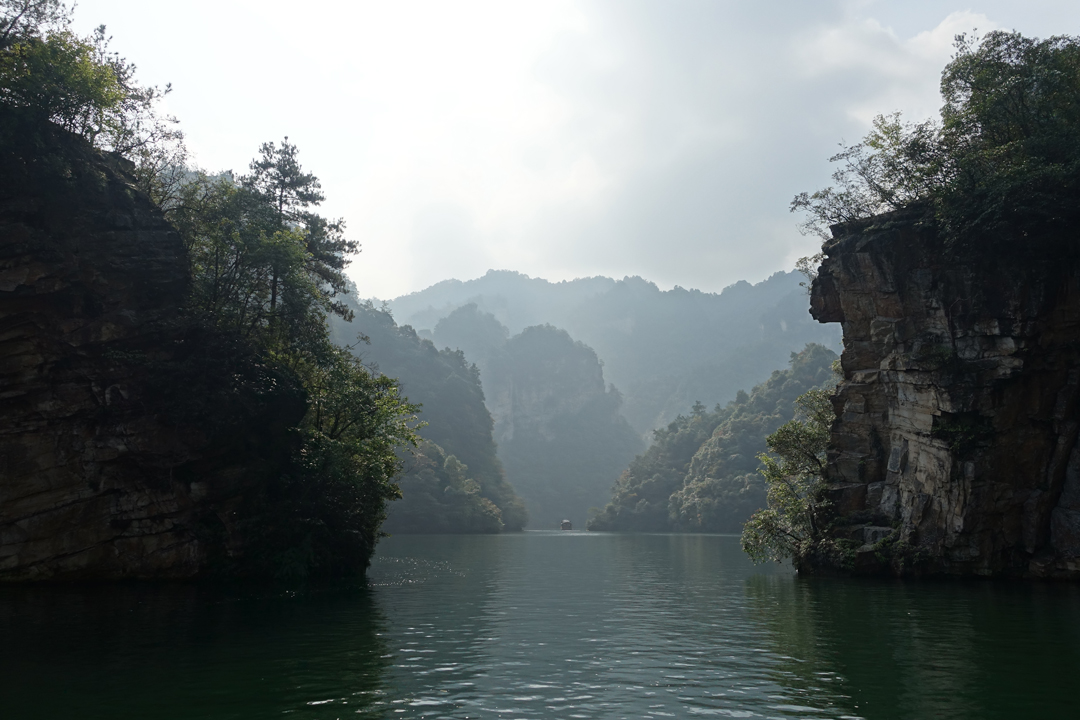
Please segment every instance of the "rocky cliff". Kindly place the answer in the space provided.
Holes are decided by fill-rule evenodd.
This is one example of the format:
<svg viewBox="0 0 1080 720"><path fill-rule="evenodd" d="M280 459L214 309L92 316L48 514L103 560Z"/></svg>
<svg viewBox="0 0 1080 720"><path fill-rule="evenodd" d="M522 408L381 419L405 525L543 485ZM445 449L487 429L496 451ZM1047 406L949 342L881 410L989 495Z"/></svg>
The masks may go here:
<svg viewBox="0 0 1080 720"><path fill-rule="evenodd" d="M571 338L567 332L546 324L527 328L489 353L480 368L486 400L494 422L494 435L507 476L524 501L532 528L558 528L563 518L584 526L590 508L602 505L610 495L610 486L641 448L641 440L621 415L622 395L613 387L606 387L602 362L591 348ZM450 334L438 333L452 343Z"/></svg>
<svg viewBox="0 0 1080 720"><path fill-rule="evenodd" d="M827 479L838 517L836 534L854 541L846 562L860 571L1080 578L1080 447L1076 444L1080 417L1080 281L1075 262L1019 246L1002 253L949 253L910 215L896 214L834 228L834 239L825 246L826 259L812 288L811 313L820 322L842 322L844 380L834 400L837 414L829 447ZM808 570L823 570L811 560Z"/></svg>
<svg viewBox="0 0 1080 720"><path fill-rule="evenodd" d="M177 319L186 292L188 273L183 244L159 211L136 187L123 161L98 154L79 138L55 130L0 146L0 580L194 576L243 550L242 533L237 530L237 508L250 499L249 490L281 462L288 446L287 430L303 413L304 403L285 379L261 373L257 363L228 350L217 339Z"/></svg>

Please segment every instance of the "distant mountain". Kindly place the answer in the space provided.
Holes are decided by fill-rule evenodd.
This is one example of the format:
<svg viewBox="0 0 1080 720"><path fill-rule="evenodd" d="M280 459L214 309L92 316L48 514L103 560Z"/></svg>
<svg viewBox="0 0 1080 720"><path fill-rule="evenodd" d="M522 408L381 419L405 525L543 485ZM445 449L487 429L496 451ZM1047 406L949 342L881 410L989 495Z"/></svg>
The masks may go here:
<svg viewBox="0 0 1080 720"><path fill-rule="evenodd" d="M514 272L494 270L471 281L447 280L427 289L391 300L387 305L401 325L412 325L420 335L444 346L435 334L436 326L462 306L474 304L478 312L490 314L513 335L530 326L548 324L562 329L594 350L603 363L605 377L623 393L622 413L639 434L665 426L697 400L709 406L730 401L739 389L752 386L768 378L772 370L786 365L790 354L812 341L839 350L841 333L837 327L817 324L808 314L807 296L797 273L780 272L759 283L739 282L715 294L677 287L667 292L637 276L619 280L597 277L555 283ZM461 337L459 346L469 359L482 365L471 340Z"/></svg>
<svg viewBox="0 0 1080 720"><path fill-rule="evenodd" d="M421 418L428 424L418 432L426 440L406 462L404 475L398 479L404 498L391 504L384 529L390 532L487 532L522 529L527 520L524 506L507 479L496 453L491 415L486 407L478 370L460 351L436 348L430 341L420 338L411 327L398 327L391 315L365 302L357 302L347 295L345 301L355 313L352 323L331 317L331 335L336 344L353 347L353 352L386 374L399 380L402 393L412 402L422 403ZM368 341L357 341L361 333Z"/></svg>
<svg viewBox="0 0 1080 720"><path fill-rule="evenodd" d="M588 522L588 530L659 532L676 531L736 533L755 511L766 506L766 486L758 471L758 455L767 450L766 437L795 416L795 399L810 389L836 382L832 366L838 355L821 345L809 344L799 353L791 353L789 368L772 372L769 379L753 388L749 394L741 390L727 406L716 406L711 412L698 402L687 415L681 415L665 428L654 432L653 442L645 453L636 457L614 485L610 502Z"/></svg>
<svg viewBox="0 0 1080 720"><path fill-rule="evenodd" d="M590 508L602 506L609 499L611 485L644 444L620 413L622 395L612 386L606 386L602 364L593 349L575 340L564 330L548 325L529 326L513 337L495 317L468 303L438 322L433 335L437 346L460 349L479 366L487 405L494 419L494 435L508 478L523 499L533 528L556 528L563 518L583 526Z"/></svg>

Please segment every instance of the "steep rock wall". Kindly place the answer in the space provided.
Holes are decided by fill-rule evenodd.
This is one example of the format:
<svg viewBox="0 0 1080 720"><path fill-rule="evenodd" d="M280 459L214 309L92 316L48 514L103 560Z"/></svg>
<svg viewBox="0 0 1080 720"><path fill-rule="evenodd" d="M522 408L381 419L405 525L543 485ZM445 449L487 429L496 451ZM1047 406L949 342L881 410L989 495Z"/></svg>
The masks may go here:
<svg viewBox="0 0 1080 720"><path fill-rule="evenodd" d="M273 393L229 393L207 381L190 359L215 355L215 339L176 320L189 282L184 247L157 208L135 189L123 161L98 154L79 139L55 130L0 147L0 580L148 577L189 577L205 571L211 562L242 551L243 541L235 526L236 510L250 487L282 460L286 429L303 411L302 398L278 402Z"/></svg>
<svg viewBox="0 0 1080 720"><path fill-rule="evenodd" d="M856 570L1080 578L1080 448L1077 444L1080 379L1080 277L1071 263L1050 259L969 257L966 261L947 254L911 216L897 214L836 228L811 296L812 315L821 322L842 322L844 378L834 402L837 414L829 449L827 479L841 525L840 533L860 544L853 560Z"/></svg>

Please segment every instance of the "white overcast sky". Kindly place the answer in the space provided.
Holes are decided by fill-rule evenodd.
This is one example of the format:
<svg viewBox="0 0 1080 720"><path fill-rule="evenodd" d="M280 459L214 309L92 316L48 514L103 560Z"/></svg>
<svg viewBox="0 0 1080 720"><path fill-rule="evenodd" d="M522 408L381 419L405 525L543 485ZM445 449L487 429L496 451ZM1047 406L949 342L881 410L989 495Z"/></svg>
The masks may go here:
<svg viewBox="0 0 1080 720"><path fill-rule="evenodd" d="M936 113L938 79L957 31L1014 29L1028 35L1080 34L1080 1L777 0L417 1L364 2L245 0L79 0L75 25L82 33L105 23L116 50L137 64L144 84L174 84L167 110L179 117L199 167L244 171L261 142L288 137L299 146L302 164L324 183L326 215L346 218L349 234L364 247L350 270L363 296L391 298L451 277L470 279L496 267L554 280L596 275L640 275L666 288L674 285L716 291L740 279L757 281L817 250L815 239L800 236L787 204L795 193L827 185L838 142L859 140L876 114L900 110L913 120Z"/></svg>

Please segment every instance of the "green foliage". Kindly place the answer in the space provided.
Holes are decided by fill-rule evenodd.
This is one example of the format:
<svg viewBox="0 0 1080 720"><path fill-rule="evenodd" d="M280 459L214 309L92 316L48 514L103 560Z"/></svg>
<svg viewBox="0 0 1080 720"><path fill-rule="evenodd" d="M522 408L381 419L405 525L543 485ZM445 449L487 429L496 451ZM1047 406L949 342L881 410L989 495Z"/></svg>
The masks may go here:
<svg viewBox="0 0 1080 720"><path fill-rule="evenodd" d="M1063 36L1040 41L1014 33L992 32L978 45L965 38L958 39L958 54L943 72L942 93L944 98L942 142L947 166L938 204L942 228L949 236L970 243L981 234L1013 241L1074 228L1080 212L1077 201L1080 196L1080 38Z"/></svg>
<svg viewBox="0 0 1080 720"><path fill-rule="evenodd" d="M423 441L418 449L406 463L406 470L399 480L402 498L394 504L393 510L383 528L389 533L494 533L503 530L502 511L493 501L483 496L481 483L469 476L469 468L453 455L448 455L441 447L429 441Z"/></svg>
<svg viewBox="0 0 1080 720"><path fill-rule="evenodd" d="M286 137L280 147L272 142L263 144L259 149L260 157L250 164L250 174L240 179L243 188L274 210L276 223L279 228L302 227L304 231L305 268L319 286L325 288L327 300L338 294L346 292L348 282L343 272L346 265L345 258L359 250L358 243L344 237L344 220L330 221L312 212L310 208L317 207L325 199L318 179L312 174L304 172L298 160L297 149ZM330 303L329 308L337 314L349 314L341 303ZM276 275L271 274L271 308L275 303ZM289 272L286 264L281 272Z"/></svg>
<svg viewBox="0 0 1080 720"><path fill-rule="evenodd" d="M196 312L225 330L256 341L269 348L302 345L306 352L322 352L327 345L326 315L330 313L346 316L351 312L335 298L347 289L343 270L358 244L345 238L343 221L328 221L308 209L322 201L317 179L300 168L295 146L285 143L280 149L270 142L261 147L261 159L252 163L252 174L237 181L227 175L212 177L202 173L192 173L181 186L167 214L181 232L187 244L194 281L192 304Z"/></svg>
<svg viewBox="0 0 1080 720"><path fill-rule="evenodd" d="M419 408L401 400L394 380L371 372L344 350L333 350L317 363L301 363L300 375L308 395L308 410L299 428L301 442L290 471L277 482L270 499L245 519L257 549L255 571L291 579L311 574L334 575L361 573L366 567L386 515L386 503L401 496L394 477L401 470L398 448L415 444L415 413Z"/></svg>
<svg viewBox="0 0 1080 720"><path fill-rule="evenodd" d="M795 270L805 277L805 281L800 282L800 287L804 287L809 295L814 281L817 277L820 266L825 256L823 252L819 252L812 256L805 256L798 259L795 264Z"/></svg>
<svg viewBox="0 0 1080 720"><path fill-rule="evenodd" d="M135 79L135 66L109 49L110 39L101 25L88 37L79 37L69 29L71 14L64 3L53 0L0 0L0 140L39 133L45 124L54 124L87 140L95 147L119 153L135 163L135 176L141 188L160 204L168 205L179 186L186 154L176 119L158 114L157 106L170 89L139 85Z"/></svg>
<svg viewBox="0 0 1080 720"><path fill-rule="evenodd" d="M612 489L612 499L600 513L589 519L587 526L588 530L608 530L654 532L670 530L669 504L670 496L681 487L694 455L719 424L731 414L733 409L716 407L715 412L698 415L679 416L665 428L654 431L652 443L645 453L636 457L615 483Z"/></svg>
<svg viewBox="0 0 1080 720"><path fill-rule="evenodd" d="M70 12L56 0L0 0L0 141L42 150L34 160L55 168L58 177L76 167L72 157L109 150L135 162L135 180L157 201L184 241L190 263L190 294L181 316L161 322L162 346L149 353L130 353L123 363L145 369L165 418L203 433L199 441L234 465L205 475L197 461L181 467L182 482L202 485L209 500L194 509L213 571L288 577L363 571L372 555L388 501L400 496L394 478L401 468L400 452L416 442L417 408L401 398L396 381L374 372L330 342L326 318L349 313L336 298L345 288L344 269L358 244L345 238L342 221L328 221L312 211L323 199L317 178L300 168L295 145L264 144L247 177L211 176L186 169L180 135L153 111L163 93L134 82L134 66L110 51L103 26L87 39L69 31ZM131 167L113 158L112 166Z"/></svg>
<svg viewBox="0 0 1080 720"><path fill-rule="evenodd" d="M943 412L939 415L934 417L931 432L931 437L947 442L953 454L961 459L967 458L977 447L986 443L994 434L992 423L989 419L977 413L949 413Z"/></svg>
<svg viewBox="0 0 1080 720"><path fill-rule="evenodd" d="M2 96L7 104L27 111L41 120L49 120L92 141L101 133L112 129L117 120L113 113L126 96L114 66L99 61L99 50L93 43L79 38L69 31L60 31L43 38L30 38L15 45L1 55L3 65L0 75L3 79Z"/></svg>
<svg viewBox="0 0 1080 720"><path fill-rule="evenodd" d="M810 216L801 229L829 240L829 226L870 217L927 200L940 181L937 148L938 126L929 121L919 124L904 123L899 113L875 117L872 129L861 143L846 148L829 159L843 164L832 175L838 187L829 187L810 194L801 192L791 203L791 212L806 211Z"/></svg>
<svg viewBox="0 0 1080 720"><path fill-rule="evenodd" d="M757 471L757 455L766 450L766 436L794 417L796 399L810 388L829 385L833 380L832 365L837 355L821 345L809 344L801 353L792 353L789 369L774 371L769 380L753 388L752 392L738 391L735 400L708 413L701 406L689 416L680 416L665 429L655 431L653 443L645 453L636 458L615 484L611 502L588 523L591 530L737 532L752 513L766 505L766 486Z"/></svg>
<svg viewBox="0 0 1080 720"><path fill-rule="evenodd" d="M406 470L400 481L404 499L391 505L386 527L389 532L489 532L499 529L520 530L528 520L523 503L507 480L496 452L491 414L486 407L478 369L460 352L447 349L437 350L431 341L420 339L411 327L399 327L389 313L374 307L370 302L360 303L346 297L353 320L335 317L332 322L333 341L341 346L349 346L368 364L397 379L405 394L422 405L425 424L418 432L426 440L414 458L406 460ZM468 475L479 487L478 500L467 502L442 494L443 468L447 454L468 468ZM362 342L356 343L357 333L362 333Z"/></svg>
<svg viewBox="0 0 1080 720"><path fill-rule="evenodd" d="M290 577L363 571L373 551L389 501L401 496L393 478L401 471L401 449L416 444L417 407L401 398L397 382L364 366L358 358L331 343L326 319L333 313L346 318L350 312L334 299L346 284L341 274L357 244L344 239L342 223L329 223L309 209L322 200L317 179L301 170L295 146L267 143L249 175L236 182L231 177L189 173L167 213L184 238L191 266L192 284L188 313L193 322L213 333L233 339L240 353L290 376L304 391L306 411L293 430L291 453L284 472L268 479L264 492L250 499L238 513L251 550L227 565L230 571Z"/></svg>
<svg viewBox="0 0 1080 720"><path fill-rule="evenodd" d="M742 536L743 550L756 562L790 559L798 561L818 549L826 540L826 513L829 505L823 494L823 479L830 428L835 417L831 401L832 390L819 389L809 391L797 399L799 415L779 428L767 438L769 452L758 455L762 465L760 472L767 486L767 507L755 513L745 524Z"/></svg>
<svg viewBox="0 0 1080 720"><path fill-rule="evenodd" d="M54 30L66 27L70 21L71 12L61 0L0 0L0 49L6 49L17 43L36 37L44 31Z"/></svg>
<svg viewBox="0 0 1080 720"><path fill-rule="evenodd" d="M253 192L275 211L278 222L301 222L308 207L318 206L326 198L321 191L321 183L314 175L303 171L298 159L296 146L288 143L287 136L280 148L274 142L264 143L259 150L260 157L250 163L251 174L244 178L244 186Z"/></svg>
<svg viewBox="0 0 1080 720"><path fill-rule="evenodd" d="M1064 36L1041 40L995 30L980 41L958 35L955 55L942 73L941 90L944 101L939 122L903 123L898 113L877 118L869 135L859 144L845 149L831 160L843 163L833 176L838 186L795 197L791 209L809 212L807 228L825 237L830 224L866 218L890 210L920 207L945 241L959 250L991 245L1000 249L1053 236L1074 227L1080 216L1080 55L1080 38Z"/></svg>
<svg viewBox="0 0 1080 720"><path fill-rule="evenodd" d="M322 318L329 310L326 294L309 268L305 229L285 226L278 223L266 205L227 178L209 178L198 174L181 192L184 203L171 213L187 244L194 282L192 300L193 309L221 329L270 347L278 347L302 340L309 350L321 342L319 328Z"/></svg>

